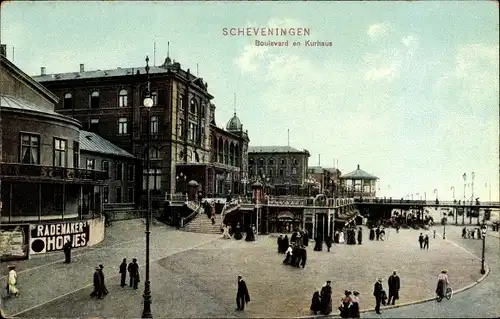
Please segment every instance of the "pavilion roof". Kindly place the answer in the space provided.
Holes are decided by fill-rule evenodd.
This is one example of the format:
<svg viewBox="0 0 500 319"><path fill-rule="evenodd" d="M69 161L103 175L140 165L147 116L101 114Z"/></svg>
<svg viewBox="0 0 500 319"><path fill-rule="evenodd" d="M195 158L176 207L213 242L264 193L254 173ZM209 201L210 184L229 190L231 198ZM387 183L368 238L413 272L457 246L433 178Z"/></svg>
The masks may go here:
<svg viewBox="0 0 500 319"><path fill-rule="evenodd" d="M345 174L340 177L341 179L360 180L376 180L379 178L375 176L368 173L367 172L360 169L360 167L359 163L356 170L349 173Z"/></svg>

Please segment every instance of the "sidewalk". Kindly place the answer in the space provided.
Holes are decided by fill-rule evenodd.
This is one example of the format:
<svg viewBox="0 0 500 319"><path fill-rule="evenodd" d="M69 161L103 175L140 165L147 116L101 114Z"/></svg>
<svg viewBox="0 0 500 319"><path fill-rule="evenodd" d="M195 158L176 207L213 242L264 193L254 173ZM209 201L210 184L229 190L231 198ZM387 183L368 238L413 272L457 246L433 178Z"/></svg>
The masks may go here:
<svg viewBox="0 0 500 319"><path fill-rule="evenodd" d="M139 219L116 222L110 227L106 229L106 239L98 246L90 247L79 251L73 254L72 263L68 265L63 263L63 253L35 258L31 260L13 262L18 268L18 287L20 291L20 298L4 299L4 310L10 316L46 303L92 285L94 268L100 264L104 265L104 272L107 278L117 275L119 266L124 257L129 262L136 257L141 267L141 278L144 278L145 238L144 232L145 228L143 221ZM151 251L150 260L154 261L195 247L211 241L219 237L214 235L188 233L175 230L162 224L151 226ZM110 281L116 281L113 277Z"/></svg>

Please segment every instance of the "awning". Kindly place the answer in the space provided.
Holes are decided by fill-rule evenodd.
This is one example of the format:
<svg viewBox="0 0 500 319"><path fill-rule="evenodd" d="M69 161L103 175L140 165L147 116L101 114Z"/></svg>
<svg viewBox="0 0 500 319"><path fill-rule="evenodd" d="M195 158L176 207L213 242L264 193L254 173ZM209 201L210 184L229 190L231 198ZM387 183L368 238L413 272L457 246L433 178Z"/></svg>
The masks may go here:
<svg viewBox="0 0 500 319"><path fill-rule="evenodd" d="M277 217L277 219L281 220L285 219L289 219L293 220L294 218L294 217L293 213L289 212L290 211L286 211L284 212L280 212Z"/></svg>

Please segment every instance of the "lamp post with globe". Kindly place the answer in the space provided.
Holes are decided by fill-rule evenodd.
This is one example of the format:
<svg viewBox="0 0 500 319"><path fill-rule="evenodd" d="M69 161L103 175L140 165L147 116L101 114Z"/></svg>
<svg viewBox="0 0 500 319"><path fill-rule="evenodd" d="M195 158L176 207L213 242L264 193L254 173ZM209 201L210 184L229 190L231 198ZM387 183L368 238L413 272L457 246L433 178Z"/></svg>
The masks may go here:
<svg viewBox="0 0 500 319"><path fill-rule="evenodd" d="M148 81L147 82L147 89L146 96L143 101L143 105L147 112L148 121L147 122L147 138L146 177L147 206L146 223L146 274L143 298L144 302L144 306L141 318L152 318L151 307L151 298L150 275L150 234L151 212L151 203L149 179L150 179L150 154L151 136L150 117L151 119L150 111L154 103L151 94L149 76L149 64L148 66L149 59L146 55L146 66L145 68Z"/></svg>

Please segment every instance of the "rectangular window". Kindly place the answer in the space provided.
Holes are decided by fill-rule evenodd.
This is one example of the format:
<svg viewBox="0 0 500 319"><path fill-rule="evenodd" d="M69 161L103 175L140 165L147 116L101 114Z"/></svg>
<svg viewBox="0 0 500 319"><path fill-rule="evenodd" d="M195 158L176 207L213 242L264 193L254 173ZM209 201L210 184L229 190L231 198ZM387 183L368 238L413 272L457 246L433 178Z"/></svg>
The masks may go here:
<svg viewBox="0 0 500 319"><path fill-rule="evenodd" d="M149 189L152 190L160 190L161 188L161 169L150 169L149 172ZM147 179L148 177L147 170L143 170L143 190L147 190Z"/></svg>
<svg viewBox="0 0 500 319"><path fill-rule="evenodd" d="M158 117L156 116L152 116L150 119L150 133L153 134L157 134L158 132Z"/></svg>
<svg viewBox="0 0 500 319"><path fill-rule="evenodd" d="M104 186L103 190L103 194L102 199L103 197L103 203L108 203L109 199L109 190L108 186Z"/></svg>
<svg viewBox="0 0 500 319"><path fill-rule="evenodd" d="M89 170L95 170L95 159L87 159L86 162L86 169Z"/></svg>
<svg viewBox="0 0 500 319"><path fill-rule="evenodd" d="M129 186L128 191L127 202L129 203L133 203L135 202L134 197L134 188L130 187Z"/></svg>
<svg viewBox="0 0 500 319"><path fill-rule="evenodd" d="M127 118L119 118L118 129L118 133L121 134L128 134L128 122Z"/></svg>
<svg viewBox="0 0 500 319"><path fill-rule="evenodd" d="M128 92L125 90L121 90L119 93L119 107L127 107L128 105Z"/></svg>
<svg viewBox="0 0 500 319"><path fill-rule="evenodd" d="M284 175L284 170L282 169L279 170L279 175L282 176Z"/></svg>
<svg viewBox="0 0 500 319"><path fill-rule="evenodd" d="M98 133L99 123L99 119L90 119L89 126L89 131L96 133Z"/></svg>
<svg viewBox="0 0 500 319"><path fill-rule="evenodd" d="M116 201L114 202L118 203L122 203L122 188L120 187L116 187Z"/></svg>
<svg viewBox="0 0 500 319"><path fill-rule="evenodd" d="M109 174L109 161L104 161L104 159L101 163L101 171L103 171Z"/></svg>
<svg viewBox="0 0 500 319"><path fill-rule="evenodd" d="M181 95L179 97L179 109L183 110L184 108L184 97L185 96Z"/></svg>
<svg viewBox="0 0 500 319"><path fill-rule="evenodd" d="M179 137L183 137L184 133L184 121L183 119L179 119L178 131L178 135Z"/></svg>
<svg viewBox="0 0 500 319"><path fill-rule="evenodd" d="M122 180L123 178L123 163L118 163L118 161L115 165L115 179L118 180Z"/></svg>
<svg viewBox="0 0 500 319"><path fill-rule="evenodd" d="M62 193L58 193L54 194L54 210L58 211L62 211L63 210L64 202ZM62 190L56 190L56 192L60 192Z"/></svg>
<svg viewBox="0 0 500 319"><path fill-rule="evenodd" d="M80 153L79 142L74 141L73 144L73 167L75 168L79 168L80 166Z"/></svg>
<svg viewBox="0 0 500 319"><path fill-rule="evenodd" d="M292 175L296 175L297 173L297 171L295 167L293 167L292 170Z"/></svg>
<svg viewBox="0 0 500 319"><path fill-rule="evenodd" d="M157 106L158 104L158 92L155 91L151 93L151 97L153 101L153 106Z"/></svg>
<svg viewBox="0 0 500 319"><path fill-rule="evenodd" d="M39 146L40 139L39 135L27 134L22 133L21 136L20 162L24 164L39 164L40 154L40 144Z"/></svg>
<svg viewBox="0 0 500 319"><path fill-rule="evenodd" d="M190 141L194 141L196 136L196 125L194 123L190 122L189 125L189 139Z"/></svg>
<svg viewBox="0 0 500 319"><path fill-rule="evenodd" d="M57 167L67 167L67 144L66 140L61 139L57 138L54 138L54 163L53 165Z"/></svg>
<svg viewBox="0 0 500 319"><path fill-rule="evenodd" d="M128 166L128 171L127 173L128 177L128 181L134 181L135 175L135 169L134 165L130 164Z"/></svg>

